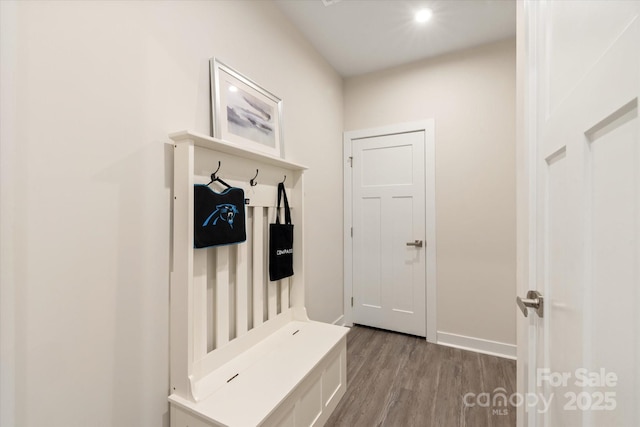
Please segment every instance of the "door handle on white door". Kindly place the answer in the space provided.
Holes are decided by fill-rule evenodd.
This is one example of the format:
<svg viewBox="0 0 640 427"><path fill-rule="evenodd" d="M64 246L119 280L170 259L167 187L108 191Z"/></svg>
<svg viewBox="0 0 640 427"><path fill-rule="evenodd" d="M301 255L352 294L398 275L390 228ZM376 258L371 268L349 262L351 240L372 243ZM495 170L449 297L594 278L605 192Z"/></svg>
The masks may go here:
<svg viewBox="0 0 640 427"><path fill-rule="evenodd" d="M518 306L526 318L528 315L528 308L532 308L535 309L539 317L543 318L544 297L536 290L530 290L527 294L527 298L522 298L518 296L516 300Z"/></svg>
<svg viewBox="0 0 640 427"><path fill-rule="evenodd" d="M412 246L420 248L423 247L423 241L421 240L416 240L413 242L407 242L406 245L408 246Z"/></svg>

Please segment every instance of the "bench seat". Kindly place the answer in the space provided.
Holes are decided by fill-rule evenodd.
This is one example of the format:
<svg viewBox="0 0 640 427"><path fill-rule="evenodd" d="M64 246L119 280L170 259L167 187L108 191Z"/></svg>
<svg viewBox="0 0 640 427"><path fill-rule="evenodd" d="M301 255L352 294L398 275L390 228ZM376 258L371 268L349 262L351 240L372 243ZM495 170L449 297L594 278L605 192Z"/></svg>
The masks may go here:
<svg viewBox="0 0 640 427"><path fill-rule="evenodd" d="M194 403L175 394L168 397L171 404L171 426L176 427L188 427L222 426L237 427L266 426L322 426L346 390L346 338L347 328L318 322L292 320L241 355L242 362L234 369L234 358L221 368L230 373L229 380L211 394Z"/></svg>

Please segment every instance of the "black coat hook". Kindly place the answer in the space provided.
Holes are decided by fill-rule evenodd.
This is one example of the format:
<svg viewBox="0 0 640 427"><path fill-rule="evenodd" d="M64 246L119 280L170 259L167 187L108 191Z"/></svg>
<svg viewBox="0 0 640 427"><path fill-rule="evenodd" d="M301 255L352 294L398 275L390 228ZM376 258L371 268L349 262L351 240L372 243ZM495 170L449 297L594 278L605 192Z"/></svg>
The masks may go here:
<svg viewBox="0 0 640 427"><path fill-rule="evenodd" d="M284 178L282 182L281 181L281 185L282 183L283 185L286 180L286 175L284 175Z"/></svg>
<svg viewBox="0 0 640 427"><path fill-rule="evenodd" d="M212 173L212 177L216 178L216 172L217 174L221 167L221 161L218 162L218 166L216 170Z"/></svg>
<svg viewBox="0 0 640 427"><path fill-rule="evenodd" d="M258 175L259 171L260 170L256 169L256 173L254 177L248 182L250 182L250 186L255 186L259 183L256 180L256 179Z"/></svg>
<svg viewBox="0 0 640 427"><path fill-rule="evenodd" d="M210 177L211 179L211 181L206 185L209 185L215 181L219 180L219 179L216 175L216 173L220 170L221 166L221 161L218 162L218 166L216 170L216 171L213 172Z"/></svg>

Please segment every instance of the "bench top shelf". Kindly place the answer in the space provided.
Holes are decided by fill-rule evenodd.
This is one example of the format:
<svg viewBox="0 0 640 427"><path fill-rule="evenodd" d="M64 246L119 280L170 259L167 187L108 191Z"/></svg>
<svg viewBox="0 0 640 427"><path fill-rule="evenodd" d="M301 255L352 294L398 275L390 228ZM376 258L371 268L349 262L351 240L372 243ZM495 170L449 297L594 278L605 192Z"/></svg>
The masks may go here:
<svg viewBox="0 0 640 427"><path fill-rule="evenodd" d="M189 141L193 141L195 146L217 151L247 159L294 171L303 171L308 169L306 166L280 158L246 149L237 144L188 130L184 130L169 134L170 139L177 143Z"/></svg>

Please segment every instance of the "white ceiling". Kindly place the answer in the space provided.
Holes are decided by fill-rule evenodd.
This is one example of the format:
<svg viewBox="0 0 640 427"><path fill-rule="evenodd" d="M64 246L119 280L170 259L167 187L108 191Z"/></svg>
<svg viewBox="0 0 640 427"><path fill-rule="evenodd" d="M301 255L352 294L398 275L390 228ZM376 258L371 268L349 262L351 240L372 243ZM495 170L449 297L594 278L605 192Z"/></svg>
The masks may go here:
<svg viewBox="0 0 640 427"><path fill-rule="evenodd" d="M515 36L516 0L309 0L274 0L278 6L337 71L345 77L358 75L410 62ZM413 18L415 11L427 7L433 10L433 17L426 24L417 24Z"/></svg>

